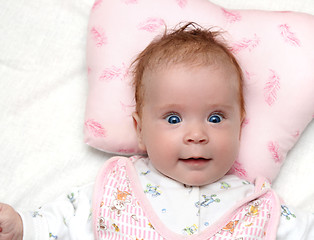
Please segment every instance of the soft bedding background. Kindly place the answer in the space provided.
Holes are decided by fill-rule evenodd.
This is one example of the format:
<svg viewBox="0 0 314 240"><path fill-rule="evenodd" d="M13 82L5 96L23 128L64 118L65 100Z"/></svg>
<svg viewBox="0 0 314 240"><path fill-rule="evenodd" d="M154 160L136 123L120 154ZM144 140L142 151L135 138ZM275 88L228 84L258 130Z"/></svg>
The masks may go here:
<svg viewBox="0 0 314 240"><path fill-rule="evenodd" d="M6 202L18 208L33 209L53 199L74 187L83 185L93 181L100 167L110 155L91 148L84 143L83 130L85 106L87 94L87 72L85 60L86 48L86 35L89 13L94 2L90 0L45 0L14 0L10 1L0 0L0 165L0 202ZM300 138L297 144L290 152L280 174L275 182L274 187L288 204L297 207L314 212L314 189L312 185L314 181L314 121L312 121ZM219 4L227 8L278 10L291 10L314 14L314 1L308 0L214 0L213 3Z"/></svg>

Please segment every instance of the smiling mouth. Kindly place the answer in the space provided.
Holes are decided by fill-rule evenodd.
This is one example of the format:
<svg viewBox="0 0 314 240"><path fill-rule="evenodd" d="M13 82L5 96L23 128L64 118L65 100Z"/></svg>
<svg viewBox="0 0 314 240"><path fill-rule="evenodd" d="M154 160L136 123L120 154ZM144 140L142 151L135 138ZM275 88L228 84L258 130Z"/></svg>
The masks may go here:
<svg viewBox="0 0 314 240"><path fill-rule="evenodd" d="M182 158L178 159L180 160L188 163L189 162L193 163L202 162L207 162L213 159L210 158L196 157L193 157L189 158L184 158L186 159Z"/></svg>
<svg viewBox="0 0 314 240"><path fill-rule="evenodd" d="M184 158L179 159L181 163L185 164L184 165L188 166L193 169L201 170L202 169L212 160L211 158L195 157L190 157L192 158L188 158L182 159Z"/></svg>

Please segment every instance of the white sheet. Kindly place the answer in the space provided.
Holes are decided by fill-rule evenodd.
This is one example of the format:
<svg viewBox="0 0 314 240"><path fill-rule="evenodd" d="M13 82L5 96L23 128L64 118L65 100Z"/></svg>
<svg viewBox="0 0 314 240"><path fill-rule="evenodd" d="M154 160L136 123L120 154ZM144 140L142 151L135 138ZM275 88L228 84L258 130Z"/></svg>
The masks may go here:
<svg viewBox="0 0 314 240"><path fill-rule="evenodd" d="M85 55L86 34L89 11L94 2L90 0L72 0L13 0L9 1L1 0L0 5L0 161L0 201L8 203L18 208L33 209L54 198L75 186L81 185L93 181L99 168L110 155L93 149L83 143L83 132L84 112L87 90ZM291 205L314 212L314 188L311 186L314 180L314 122L313 120L293 150L289 153L288 158L274 186L287 202ZM290 10L301 11L314 14L314 0L216 0L212 2L231 8L253 8L273 10Z"/></svg>

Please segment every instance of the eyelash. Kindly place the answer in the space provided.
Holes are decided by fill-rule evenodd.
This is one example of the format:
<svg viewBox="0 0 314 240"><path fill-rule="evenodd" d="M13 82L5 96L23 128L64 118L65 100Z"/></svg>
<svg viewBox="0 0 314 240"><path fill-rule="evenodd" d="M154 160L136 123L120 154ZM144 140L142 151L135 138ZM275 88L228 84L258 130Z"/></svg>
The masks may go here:
<svg viewBox="0 0 314 240"><path fill-rule="evenodd" d="M226 119L224 114L221 112L214 112L210 114L207 119L208 121L209 122L215 124L221 123L221 120L222 122L225 118ZM219 122L209 121L211 120L215 120L210 118L214 117L215 116L218 116L219 118Z"/></svg>
<svg viewBox="0 0 314 240"><path fill-rule="evenodd" d="M224 119L226 119L225 114L223 112L219 111L214 111L216 112L212 112L209 116L209 117L213 115L218 115L222 117Z"/></svg>
<svg viewBox="0 0 314 240"><path fill-rule="evenodd" d="M171 116L177 116L180 120L181 121L177 123L180 123L182 121L182 117L180 116L181 115L175 112L171 112L167 114L164 116L165 121L166 120L171 124L178 124L176 123L170 123L169 121Z"/></svg>

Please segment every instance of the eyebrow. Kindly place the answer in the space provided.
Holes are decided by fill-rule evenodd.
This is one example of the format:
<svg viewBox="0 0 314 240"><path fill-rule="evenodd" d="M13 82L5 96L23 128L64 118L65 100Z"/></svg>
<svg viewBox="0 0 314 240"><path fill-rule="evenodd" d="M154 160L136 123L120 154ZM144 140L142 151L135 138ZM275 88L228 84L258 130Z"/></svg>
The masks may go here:
<svg viewBox="0 0 314 240"><path fill-rule="evenodd" d="M232 110L234 107L235 106L224 104L208 104L208 109L226 110ZM174 109L182 110L183 108L180 104L172 103L171 104L167 104L160 106L156 106L159 110Z"/></svg>

